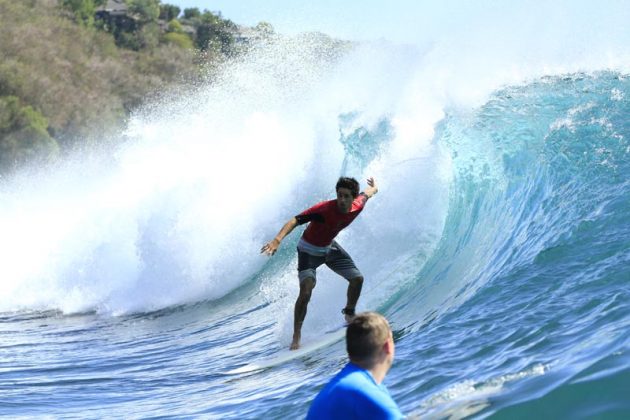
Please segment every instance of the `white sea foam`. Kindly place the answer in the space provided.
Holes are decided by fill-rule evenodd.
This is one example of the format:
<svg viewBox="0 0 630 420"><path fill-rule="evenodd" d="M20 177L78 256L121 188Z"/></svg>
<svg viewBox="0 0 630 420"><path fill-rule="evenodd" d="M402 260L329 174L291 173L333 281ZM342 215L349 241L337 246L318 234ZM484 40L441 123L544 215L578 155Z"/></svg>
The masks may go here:
<svg viewBox="0 0 630 420"><path fill-rule="evenodd" d="M433 395L421 404L421 409L414 413L412 416L416 415L422 418L442 418L461 419L472 415L480 411L489 406L488 398L501 392L505 386L512 382L525 379L531 377L543 375L550 370L548 365L537 364L530 368L519 372L504 375L484 381L465 380L452 385L448 387L444 390Z"/></svg>

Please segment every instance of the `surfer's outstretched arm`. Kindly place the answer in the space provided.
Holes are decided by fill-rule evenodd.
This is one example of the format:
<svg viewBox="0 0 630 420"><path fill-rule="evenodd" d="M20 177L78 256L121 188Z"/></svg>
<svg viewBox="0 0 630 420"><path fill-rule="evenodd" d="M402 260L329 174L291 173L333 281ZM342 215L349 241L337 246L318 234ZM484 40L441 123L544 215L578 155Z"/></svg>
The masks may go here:
<svg viewBox="0 0 630 420"><path fill-rule="evenodd" d="M274 239L266 244L261 248L261 252L269 256L274 255L278 248L281 242L286 236L292 232L294 228L299 224L297 220L294 216L284 225Z"/></svg>
<svg viewBox="0 0 630 420"><path fill-rule="evenodd" d="M378 192L378 188L375 181L373 177L371 177L367 179L368 188L365 189L364 193L368 198L368 199L372 197Z"/></svg>

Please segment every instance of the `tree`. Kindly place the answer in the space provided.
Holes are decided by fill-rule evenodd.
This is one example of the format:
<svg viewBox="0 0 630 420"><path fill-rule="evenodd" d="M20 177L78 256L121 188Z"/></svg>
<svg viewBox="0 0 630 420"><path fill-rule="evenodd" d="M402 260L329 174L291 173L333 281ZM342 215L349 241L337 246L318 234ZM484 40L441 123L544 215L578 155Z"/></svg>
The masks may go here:
<svg viewBox="0 0 630 420"><path fill-rule="evenodd" d="M159 18L166 21L171 21L179 16L181 10L178 6L167 4L161 4L160 7L160 11Z"/></svg>
<svg viewBox="0 0 630 420"><path fill-rule="evenodd" d="M197 8L188 8L184 9L184 18L187 19L193 19L198 18L202 15L201 14L200 10Z"/></svg>
<svg viewBox="0 0 630 420"><path fill-rule="evenodd" d="M153 22L149 22L141 26L141 27L135 34L138 40L139 45L139 49L146 49L151 50L155 48L159 44L160 34L160 29L157 23Z"/></svg>
<svg viewBox="0 0 630 420"><path fill-rule="evenodd" d="M260 21L254 28L260 35L263 39L266 39L275 35L275 31L273 27L270 23L264 21Z"/></svg>
<svg viewBox="0 0 630 420"><path fill-rule="evenodd" d="M48 133L48 121L43 115L30 106L22 106L19 99L13 96L0 97L0 172L5 172L34 159L48 160L57 154L59 149L57 143Z"/></svg>
<svg viewBox="0 0 630 420"><path fill-rule="evenodd" d="M177 45L182 48L187 49L191 49L195 47L192 40L184 31L181 23L177 19L173 19L168 23L167 32L163 37L163 41Z"/></svg>
<svg viewBox="0 0 630 420"><path fill-rule="evenodd" d="M234 38L233 34L236 30L236 26L232 21L222 18L220 14L215 14L205 10L201 17L201 21L197 29L196 45L199 49L204 50L210 49L211 46L218 45L223 54L228 55L232 53L232 47L234 43Z"/></svg>
<svg viewBox="0 0 630 420"><path fill-rule="evenodd" d="M167 28L166 30L167 32L184 33L182 24L176 19L172 19L172 20L168 22Z"/></svg>
<svg viewBox="0 0 630 420"><path fill-rule="evenodd" d="M127 0L128 10L133 14L137 16L142 23L155 22L159 18L160 12L160 0Z"/></svg>
<svg viewBox="0 0 630 420"><path fill-rule="evenodd" d="M85 26L89 27L93 26L94 22L94 18L96 7L95 0L59 0L62 7L72 12L75 16L77 22Z"/></svg>
<svg viewBox="0 0 630 420"><path fill-rule="evenodd" d="M187 35L183 33L171 32L165 34L163 38L166 42L177 45L181 48L188 49L192 49L194 46L192 39Z"/></svg>
<svg viewBox="0 0 630 420"><path fill-rule="evenodd" d="M132 17L124 19L119 22L113 22L111 31L115 37L117 45L137 51L144 49L153 49L159 44L160 30L157 22L160 12L160 4L159 0L126 0L129 12Z"/></svg>

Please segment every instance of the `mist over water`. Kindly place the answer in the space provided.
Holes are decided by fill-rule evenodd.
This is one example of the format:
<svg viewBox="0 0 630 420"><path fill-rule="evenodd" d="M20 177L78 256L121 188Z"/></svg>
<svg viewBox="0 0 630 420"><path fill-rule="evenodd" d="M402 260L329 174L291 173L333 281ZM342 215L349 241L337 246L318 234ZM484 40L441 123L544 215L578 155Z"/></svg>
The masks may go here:
<svg viewBox="0 0 630 420"><path fill-rule="evenodd" d="M493 12L462 4L461 15L430 31L410 31L406 46L381 40L335 50L324 36L308 35L279 40L225 65L215 81L137 111L111 151L72 156L57 166L21 174L0 183L0 319L25 367L39 355L28 350L43 332L64 356L49 356L69 377L81 376L74 360L91 341L89 360L99 374L114 376L149 413L276 418L306 408L323 380L336 370L344 358L342 346L332 346L311 359L233 383L215 375L288 345L292 326L292 310L297 290L295 246L301 232L294 232L272 259L259 255L260 246L275 235L284 222L310 205L333 197L338 176L376 177L380 191L353 225L338 237L367 277L358 309L380 310L392 320L398 341L398 361L390 374L390 389L405 411L439 416L450 412L471 413L492 407L488 413L537 398L528 388L527 378L539 378L549 392L571 392L567 371L587 377L588 361L606 361L627 380L619 358L627 357L627 335L622 326L630 317L622 285L627 280L628 188L628 106L630 63L630 9L622 1L571 8L522 2L513 7L498 4ZM321 270L302 334L305 341L338 324L347 284L325 268ZM23 385L33 407L51 402L29 386L34 372L17 368L0 347L0 386L4 372ZM91 397L78 393L79 408L126 415L138 413L113 396ZM164 380L151 404L132 383L146 381L145 367ZM182 387L182 396L172 401L172 387ZM67 345L63 334L73 335L79 344ZM607 302L591 301L594 294L610 297ZM106 365L106 354L117 360ZM579 264L590 260L592 270ZM616 389L604 379L603 388Z"/></svg>

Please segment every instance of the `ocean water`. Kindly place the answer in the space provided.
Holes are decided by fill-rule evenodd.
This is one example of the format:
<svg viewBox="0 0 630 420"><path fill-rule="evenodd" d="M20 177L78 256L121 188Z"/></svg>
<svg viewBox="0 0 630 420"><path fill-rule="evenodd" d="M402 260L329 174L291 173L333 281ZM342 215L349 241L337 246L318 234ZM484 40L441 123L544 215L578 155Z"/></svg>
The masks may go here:
<svg viewBox="0 0 630 420"><path fill-rule="evenodd" d="M342 341L280 366L250 374L226 376L225 372L285 349L290 344L293 305L298 291L295 248L300 233L289 236L273 259L259 255L260 248L290 217L318 201L332 197L337 176L376 177L380 191L357 220L338 237L367 277L358 309L379 311L390 319L396 339L396 360L385 382L404 413L417 418L629 418L630 412L630 59L628 26L600 25L584 27L579 38L561 30L554 42L540 35L528 45L519 38L453 36L402 46L379 40L334 52L322 36L303 36L270 45L226 66L219 80L138 111L120 137L125 140L117 149L78 154L51 168L32 168L0 182L0 415L8 417L107 418L302 418L320 387L347 362ZM340 323L346 282L321 268L303 331L304 343Z"/></svg>

